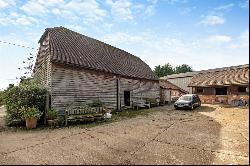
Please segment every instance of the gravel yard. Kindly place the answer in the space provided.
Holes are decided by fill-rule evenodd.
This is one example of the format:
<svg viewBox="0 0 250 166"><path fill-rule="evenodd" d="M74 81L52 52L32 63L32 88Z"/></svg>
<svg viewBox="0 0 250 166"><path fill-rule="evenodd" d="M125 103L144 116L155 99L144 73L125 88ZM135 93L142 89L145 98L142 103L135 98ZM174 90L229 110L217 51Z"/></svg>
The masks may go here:
<svg viewBox="0 0 250 166"><path fill-rule="evenodd" d="M158 107L159 111L151 113L147 116L141 116L112 123L89 128L77 127L73 127L58 129L49 129L29 131L17 130L16 132L9 130L4 130L0 132L0 165L5 164L198 164L249 164L249 112L248 108L238 108L234 107L230 108L221 107L218 105L212 105L204 104L201 108L191 111L174 110L172 106Z"/></svg>

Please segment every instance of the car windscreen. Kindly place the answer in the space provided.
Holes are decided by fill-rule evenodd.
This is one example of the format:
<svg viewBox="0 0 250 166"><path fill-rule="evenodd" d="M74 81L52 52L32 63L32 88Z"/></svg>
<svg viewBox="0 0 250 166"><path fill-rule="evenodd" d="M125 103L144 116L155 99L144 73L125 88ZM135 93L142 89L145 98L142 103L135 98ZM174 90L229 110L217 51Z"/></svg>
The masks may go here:
<svg viewBox="0 0 250 166"><path fill-rule="evenodd" d="M182 96L178 99L180 100L191 101L192 100L192 96Z"/></svg>

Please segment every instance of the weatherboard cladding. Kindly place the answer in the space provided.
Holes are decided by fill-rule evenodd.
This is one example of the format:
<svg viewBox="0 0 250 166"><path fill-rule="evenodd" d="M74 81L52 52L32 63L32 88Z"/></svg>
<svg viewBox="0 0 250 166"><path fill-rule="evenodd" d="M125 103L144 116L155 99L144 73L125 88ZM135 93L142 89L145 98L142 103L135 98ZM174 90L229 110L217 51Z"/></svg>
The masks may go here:
<svg viewBox="0 0 250 166"><path fill-rule="evenodd" d="M249 65L240 65L242 66L238 66L228 67L223 69L210 71L211 72L202 73L195 75L194 76L191 80L188 86L193 87L205 87L218 86L237 85L249 85Z"/></svg>
<svg viewBox="0 0 250 166"><path fill-rule="evenodd" d="M130 91L130 102L139 98L158 98L160 95L160 90L158 78L154 74L150 68L142 61L138 58L126 52L96 40L79 34L64 28L50 28L43 34L39 42L40 44L40 49L37 56L34 72L34 76L40 80L45 85L49 88L51 96L51 107L63 114L67 106L72 104L86 102L98 99L105 103L105 106L115 109L119 106L120 107L124 106L124 91Z"/></svg>
<svg viewBox="0 0 250 166"><path fill-rule="evenodd" d="M182 89L176 85L166 80L162 79L160 79L159 83L161 88L172 90L178 90L184 93L188 93L188 92Z"/></svg>
<svg viewBox="0 0 250 166"><path fill-rule="evenodd" d="M97 40L80 34L76 32L70 30L63 27L58 27L54 28L48 28L42 36L39 42L43 41L43 39L48 33L49 39L51 59L52 63L56 63L70 65L76 67L80 67L88 69L91 69L128 77L144 79L153 80L158 80L158 78L153 72L148 65L139 58L127 52Z"/></svg>

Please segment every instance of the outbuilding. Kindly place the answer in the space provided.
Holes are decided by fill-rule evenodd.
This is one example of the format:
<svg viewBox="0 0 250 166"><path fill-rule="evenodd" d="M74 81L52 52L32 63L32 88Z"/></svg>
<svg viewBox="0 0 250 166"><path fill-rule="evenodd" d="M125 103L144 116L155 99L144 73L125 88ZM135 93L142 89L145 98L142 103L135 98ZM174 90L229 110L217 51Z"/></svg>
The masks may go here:
<svg viewBox="0 0 250 166"><path fill-rule="evenodd" d="M192 87L192 92L198 94L202 102L207 103L218 103L233 104L233 102L242 99L245 101L249 101L249 66L248 64L246 65L235 66L224 68L219 69L221 70L211 70L204 73L200 73L196 75L195 74L188 85L190 87Z"/></svg>

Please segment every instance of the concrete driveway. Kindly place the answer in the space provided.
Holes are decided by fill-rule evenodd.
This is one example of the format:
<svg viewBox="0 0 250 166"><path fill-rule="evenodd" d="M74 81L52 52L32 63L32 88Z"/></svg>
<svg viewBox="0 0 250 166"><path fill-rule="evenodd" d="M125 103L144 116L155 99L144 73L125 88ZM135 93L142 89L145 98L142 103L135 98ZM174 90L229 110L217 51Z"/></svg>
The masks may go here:
<svg viewBox="0 0 250 166"><path fill-rule="evenodd" d="M198 164L249 164L249 136L249 128L248 109L236 108L224 108L212 105L204 105L195 111L177 111L168 106L158 107L159 111L153 113L148 116L142 116L113 123L86 129L86 128L73 127L60 129L33 131L4 131L0 132L0 164Z"/></svg>

